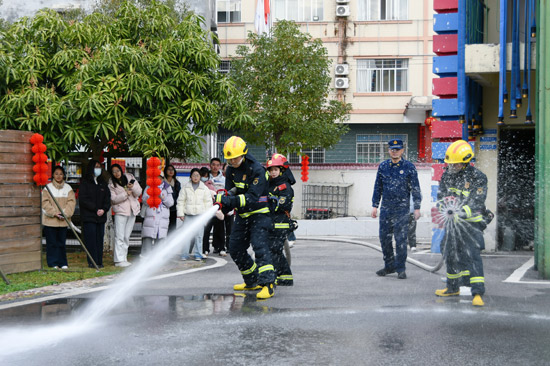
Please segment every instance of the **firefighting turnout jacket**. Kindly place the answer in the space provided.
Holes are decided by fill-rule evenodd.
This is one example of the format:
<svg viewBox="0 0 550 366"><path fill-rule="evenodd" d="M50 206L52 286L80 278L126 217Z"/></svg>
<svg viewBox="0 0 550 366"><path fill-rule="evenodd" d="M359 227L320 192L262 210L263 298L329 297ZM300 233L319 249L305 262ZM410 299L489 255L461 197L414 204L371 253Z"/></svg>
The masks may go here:
<svg viewBox="0 0 550 366"><path fill-rule="evenodd" d="M441 178L437 199L439 201L446 197L452 196L460 200L466 221L474 223L480 223L482 231L485 227L484 216L487 212L485 204L487 193L487 178L485 174L468 163L466 167L457 173L452 174L447 171L444 172Z"/></svg>
<svg viewBox="0 0 550 366"><path fill-rule="evenodd" d="M274 179L270 178L268 182L269 192L269 197L271 205L271 210L275 229L290 229L290 212L292 209L294 198L294 192L291 186L296 182L289 168L285 170L282 175Z"/></svg>
<svg viewBox="0 0 550 366"><path fill-rule="evenodd" d="M237 169L230 166L227 167L225 188L228 192L236 188L235 195L228 197L227 204L223 205L225 210L235 209L241 218L245 218L255 214L269 214L267 173L263 166L250 154L246 154L241 164Z"/></svg>

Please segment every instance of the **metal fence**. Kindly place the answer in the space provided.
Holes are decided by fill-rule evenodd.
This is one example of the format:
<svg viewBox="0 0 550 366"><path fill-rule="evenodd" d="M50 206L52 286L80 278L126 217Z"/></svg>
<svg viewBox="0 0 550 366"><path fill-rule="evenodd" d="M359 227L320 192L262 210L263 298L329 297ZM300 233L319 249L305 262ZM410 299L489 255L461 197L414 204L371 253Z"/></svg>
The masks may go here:
<svg viewBox="0 0 550 366"><path fill-rule="evenodd" d="M333 217L343 217L348 215L349 188L352 184L315 183L317 184L305 184L303 187L302 200L303 217L306 219L327 219Z"/></svg>

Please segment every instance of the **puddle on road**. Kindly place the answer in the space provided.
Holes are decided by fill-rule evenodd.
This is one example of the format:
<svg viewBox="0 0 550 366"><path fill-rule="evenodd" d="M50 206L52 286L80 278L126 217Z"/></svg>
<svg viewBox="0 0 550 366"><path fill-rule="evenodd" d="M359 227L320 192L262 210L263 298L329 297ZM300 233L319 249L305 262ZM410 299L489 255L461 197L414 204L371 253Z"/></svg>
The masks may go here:
<svg viewBox="0 0 550 366"><path fill-rule="evenodd" d="M214 315L229 315L243 313L247 314L280 312L281 310L266 306L265 302L257 300L255 294L232 293L230 294L210 294L175 296L135 296L129 299L112 311L113 314L137 313L161 315L165 315L168 319L178 319L204 317ZM78 313L83 306L93 300L92 298L65 298L30 304L0 310L0 322L2 326L32 324L47 324L56 322L60 320L69 318L73 313Z"/></svg>

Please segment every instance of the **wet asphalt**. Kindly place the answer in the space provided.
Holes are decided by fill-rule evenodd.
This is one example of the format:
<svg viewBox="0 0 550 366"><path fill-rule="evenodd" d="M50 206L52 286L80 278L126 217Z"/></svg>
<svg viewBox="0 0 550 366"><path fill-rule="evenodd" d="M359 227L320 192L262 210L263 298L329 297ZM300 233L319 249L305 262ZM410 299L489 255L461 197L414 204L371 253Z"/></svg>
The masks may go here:
<svg viewBox="0 0 550 366"><path fill-rule="evenodd" d="M292 265L296 285L290 287L278 287L273 298L257 302L253 293L234 293L231 285L242 281L239 272L228 256L226 265L212 269L146 282L135 295L105 317L98 327L55 344L7 356L0 360L1 365L263 365L549 365L550 359L550 283L507 283L503 281L532 257L532 252L517 252L484 256L486 284L485 308L473 308L470 295L443 299L435 297L434 290L443 287L444 268L434 274L408 264L406 280L399 280L395 274L379 278L374 272L383 266L381 253L364 246L341 242L299 240L292 250ZM23 330L37 324L47 327L64 321L97 294L92 294L32 304L0 311L0 325L7 327L18 325ZM433 266L440 259L438 254L416 253L409 256ZM531 270L525 275L525 281L537 282L537 273ZM214 265L215 260L210 257L204 266Z"/></svg>

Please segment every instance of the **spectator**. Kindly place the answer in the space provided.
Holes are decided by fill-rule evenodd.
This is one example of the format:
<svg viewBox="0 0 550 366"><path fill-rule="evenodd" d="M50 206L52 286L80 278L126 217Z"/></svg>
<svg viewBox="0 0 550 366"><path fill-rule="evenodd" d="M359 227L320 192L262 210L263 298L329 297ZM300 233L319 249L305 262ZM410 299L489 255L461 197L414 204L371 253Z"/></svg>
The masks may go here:
<svg viewBox="0 0 550 366"><path fill-rule="evenodd" d="M170 217L170 209L174 204L171 185L163 180L159 186L161 192L160 196L161 202L158 207L151 207L146 203L150 196L147 192L149 186L147 186L143 194L142 199L143 205L145 206L144 215L144 219L142 229L142 245L141 256L144 257L152 250L155 245L161 244L162 240L167 237Z"/></svg>
<svg viewBox="0 0 550 366"><path fill-rule="evenodd" d="M130 238L136 218L140 211L140 204L138 199L142 192L141 187L132 174L122 172L122 167L118 164L113 164L110 170L111 178L108 185L110 190L112 207L114 215L115 236L114 255L115 266L124 267L132 265L127 259Z"/></svg>
<svg viewBox="0 0 550 366"><path fill-rule="evenodd" d="M213 217L205 226L203 238L203 253L207 256L210 250L210 233L214 227L213 245L214 249L214 254L218 254L221 256L226 256L225 245L224 225L223 214L219 214L221 218ZM200 169L201 180L210 190L214 196L219 188L214 186L209 169L204 167Z"/></svg>
<svg viewBox="0 0 550 366"><path fill-rule="evenodd" d="M52 267L56 269L68 269L68 265L66 253L66 246L67 224L63 216L70 220L74 212L76 203L75 195L70 185L65 182L66 174L62 166L57 166L53 168L52 177L52 181L47 186L50 190L53 196L51 196L46 188L43 190L42 201L42 222L44 226L44 235L46 239L46 258L48 267ZM54 198L61 208L61 213L53 200Z"/></svg>
<svg viewBox="0 0 550 366"><path fill-rule="evenodd" d="M177 228L177 207L176 203L178 199L181 188L181 184L177 178L177 172L174 166L170 164L165 167L164 171L164 175L166 182L168 182L172 188L172 193L174 204L170 208L170 215L169 226L168 231L169 233Z"/></svg>
<svg viewBox="0 0 550 366"><path fill-rule="evenodd" d="M105 224L107 217L107 213L111 206L110 192L107 184L102 177L102 166L97 160L91 160L88 164L87 171L82 180L79 191L79 202L84 242L92 258L99 268L103 268L103 251ZM93 262L88 257L88 266L93 269Z"/></svg>
<svg viewBox="0 0 550 366"><path fill-rule="evenodd" d="M198 168L193 168L190 173L190 180L183 186L178 199L177 208L177 214L179 219L185 222L185 225L191 225L199 216L210 208L213 204L211 191L206 186L200 179L200 172ZM204 258L201 253L203 234L204 236L204 228L190 241L186 241L182 252L181 259L185 260L189 259L190 246L194 245L195 260L200 261Z"/></svg>

